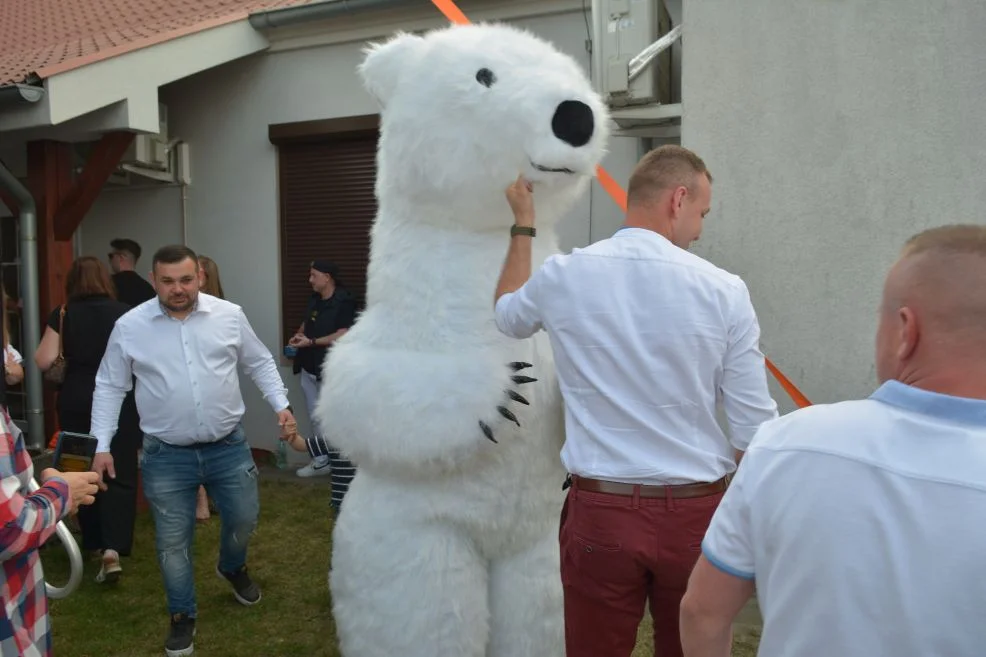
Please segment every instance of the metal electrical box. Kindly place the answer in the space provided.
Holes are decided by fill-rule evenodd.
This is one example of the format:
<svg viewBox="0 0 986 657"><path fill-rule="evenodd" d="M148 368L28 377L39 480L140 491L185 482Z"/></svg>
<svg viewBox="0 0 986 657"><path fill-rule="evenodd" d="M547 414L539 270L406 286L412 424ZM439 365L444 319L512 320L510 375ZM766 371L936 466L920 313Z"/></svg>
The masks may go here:
<svg viewBox="0 0 986 657"><path fill-rule="evenodd" d="M629 73L631 60L672 28L663 0L594 0L592 4L594 28L593 52L598 78L597 89L612 106L670 103L671 85L671 50L666 50L631 82Z"/></svg>

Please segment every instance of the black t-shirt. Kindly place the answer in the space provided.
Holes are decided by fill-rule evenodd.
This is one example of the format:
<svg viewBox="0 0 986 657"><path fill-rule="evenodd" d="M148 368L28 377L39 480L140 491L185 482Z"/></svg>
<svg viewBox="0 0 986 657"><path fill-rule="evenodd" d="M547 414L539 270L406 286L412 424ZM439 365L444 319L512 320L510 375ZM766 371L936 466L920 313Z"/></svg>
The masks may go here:
<svg viewBox="0 0 986 657"><path fill-rule="evenodd" d="M131 307L134 307L150 299L154 298L156 294L151 284L134 271L122 271L111 276L117 292L117 299Z"/></svg>
<svg viewBox="0 0 986 657"><path fill-rule="evenodd" d="M65 377L59 389L58 406L61 411L90 413L96 374L105 351L109 337L118 318L130 310L130 306L105 296L92 296L68 301L61 338L63 352L66 362ZM46 325L58 333L60 306L53 309Z"/></svg>
<svg viewBox="0 0 986 657"><path fill-rule="evenodd" d="M338 286L330 298L324 300L316 292L312 295L305 318L303 331L306 336L313 339L329 335L343 328L350 328L355 321L356 301L352 294ZM328 348L320 346L298 348L294 369L295 373L303 369L320 378L322 364Z"/></svg>

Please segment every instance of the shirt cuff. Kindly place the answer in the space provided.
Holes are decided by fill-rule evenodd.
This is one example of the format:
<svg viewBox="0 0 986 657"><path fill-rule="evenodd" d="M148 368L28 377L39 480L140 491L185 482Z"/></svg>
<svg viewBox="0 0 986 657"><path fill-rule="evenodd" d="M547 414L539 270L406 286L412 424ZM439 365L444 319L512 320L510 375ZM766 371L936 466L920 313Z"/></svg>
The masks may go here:
<svg viewBox="0 0 986 657"><path fill-rule="evenodd" d="M35 494L39 493L46 497L53 495L62 506L61 512L59 515L59 520L63 519L69 514L70 506L70 487L67 481L63 477L54 476L47 479L39 488Z"/></svg>
<svg viewBox="0 0 986 657"><path fill-rule="evenodd" d="M761 425L745 426L736 426L730 425L730 433L731 443L734 448L740 451L747 451L753 439L759 430Z"/></svg>
<svg viewBox="0 0 986 657"><path fill-rule="evenodd" d="M287 409L290 405L287 396L283 394L277 394L274 398L272 406L277 414Z"/></svg>
<svg viewBox="0 0 986 657"><path fill-rule="evenodd" d="M97 446L95 451L97 454L102 453L106 453L110 452L111 446L112 438L105 438L97 436Z"/></svg>
<svg viewBox="0 0 986 657"><path fill-rule="evenodd" d="M719 570L731 576L746 580L755 580L755 573L736 568L726 563L710 550L707 539L702 542L702 553L706 560Z"/></svg>
<svg viewBox="0 0 986 657"><path fill-rule="evenodd" d="M494 310L494 319L497 329L502 333L511 337L510 328L504 318L506 311L506 305L509 301L516 293L516 291L504 293L496 300Z"/></svg>

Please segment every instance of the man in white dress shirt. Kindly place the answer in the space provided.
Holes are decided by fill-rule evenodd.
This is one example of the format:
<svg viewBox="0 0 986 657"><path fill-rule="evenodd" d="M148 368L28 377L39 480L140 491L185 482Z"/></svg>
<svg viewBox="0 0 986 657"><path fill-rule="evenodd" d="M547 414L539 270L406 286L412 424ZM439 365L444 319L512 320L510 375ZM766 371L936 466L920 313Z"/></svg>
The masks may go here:
<svg viewBox="0 0 986 657"><path fill-rule="evenodd" d="M911 238L885 281L876 340L876 371L880 386L869 398L806 408L762 426L711 523L681 609L682 639L687 657L728 657L731 622L756 588L764 623L759 652L760 657L910 657L983 655L986 650L986 567L986 533L982 521L986 490L986 226L942 226Z"/></svg>
<svg viewBox="0 0 986 657"><path fill-rule="evenodd" d="M744 281L685 250L698 238L711 201L711 176L700 157L680 146L663 146L645 155L630 178L625 226L612 237L549 260L531 277L531 231L514 230L496 295L495 318L502 333L522 340L543 328L550 336L566 410L566 440L560 457L571 475L560 533L568 657L630 657L646 602L652 613L656 656L673 657L681 654L678 626L679 605L704 532L736 466L738 456L761 423L778 415L768 390L757 319ZM507 191L518 227L534 227L532 190L520 180ZM721 398L730 427L728 439L716 421L716 398Z"/></svg>
<svg viewBox="0 0 986 657"><path fill-rule="evenodd" d="M258 339L239 305L199 292L197 255L185 246L164 246L154 255L152 266L157 296L131 310L116 322L98 372L93 400L91 432L99 441L93 467L103 477L114 475L110 444L116 430L121 405L136 376L135 396L144 436L141 463L143 488L154 516L158 557L167 595L171 624L166 646L167 657L185 657L192 654L196 610L192 557L197 488L203 484L217 504L222 520L220 554L216 572L231 583L236 599L245 606L260 602L261 591L248 575L246 565L247 546L258 519L257 469L240 422L245 410L239 386L238 364L253 380L277 415L281 426L293 421L283 382L270 352Z"/></svg>

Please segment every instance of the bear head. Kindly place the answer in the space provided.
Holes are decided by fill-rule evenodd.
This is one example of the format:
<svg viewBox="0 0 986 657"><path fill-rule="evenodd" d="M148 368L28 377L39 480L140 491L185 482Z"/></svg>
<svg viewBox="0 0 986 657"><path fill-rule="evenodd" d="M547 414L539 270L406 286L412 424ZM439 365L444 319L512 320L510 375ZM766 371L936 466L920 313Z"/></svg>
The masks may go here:
<svg viewBox="0 0 986 657"><path fill-rule="evenodd" d="M377 195L383 205L390 197L420 209L434 208L442 211L420 213L420 221L451 222L471 230L488 230L512 223L503 190L521 174L534 184L538 227L553 224L570 207L588 184L605 152L610 122L606 108L577 62L537 36L504 24L479 24L438 29L422 36L401 32L384 43L371 45L359 69L366 87L381 106L381 135L378 153Z"/></svg>

